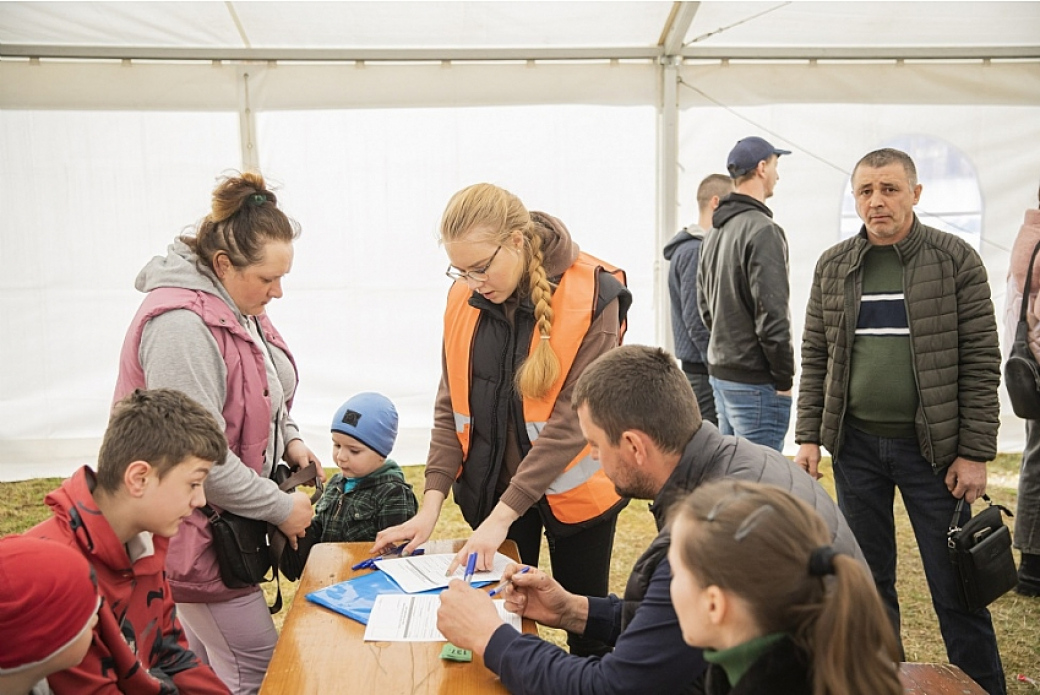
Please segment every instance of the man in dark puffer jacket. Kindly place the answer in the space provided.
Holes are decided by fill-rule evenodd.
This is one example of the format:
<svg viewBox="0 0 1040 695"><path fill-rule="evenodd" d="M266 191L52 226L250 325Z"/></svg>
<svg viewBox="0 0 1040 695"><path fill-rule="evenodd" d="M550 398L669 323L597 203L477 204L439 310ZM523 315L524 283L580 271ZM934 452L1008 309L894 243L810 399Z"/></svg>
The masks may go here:
<svg viewBox="0 0 1040 695"><path fill-rule="evenodd" d="M817 264L808 304L803 342L796 439L801 446L795 461L816 476L821 444L833 454L838 502L866 555L880 593L899 630L893 507L894 489L899 488L913 525L949 659L992 694L1004 693L1006 686L989 611L970 613L960 607L957 580L948 557L946 532L959 497L971 503L986 491L986 463L996 455L1000 358L993 306L985 268L977 252L958 237L921 224L912 210L922 193L912 158L899 150L885 149L866 154L853 171L852 186L858 214L865 223L859 234L825 251Z"/></svg>

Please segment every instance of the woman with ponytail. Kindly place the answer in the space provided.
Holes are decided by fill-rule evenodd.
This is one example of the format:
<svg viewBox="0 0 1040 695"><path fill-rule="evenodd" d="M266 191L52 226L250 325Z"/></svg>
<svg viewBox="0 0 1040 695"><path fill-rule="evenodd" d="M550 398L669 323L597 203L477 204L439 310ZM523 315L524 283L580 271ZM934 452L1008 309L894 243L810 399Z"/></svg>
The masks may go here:
<svg viewBox="0 0 1040 695"><path fill-rule="evenodd" d="M490 184L475 184L453 195L441 220L441 239L450 262L447 274L454 282L449 292L444 325L443 373L437 397L422 509L409 522L380 532L373 550L378 552L392 543L407 541L406 554L430 538L449 489L474 532L456 557L451 571L475 551L478 569L490 569L495 551L506 538L516 541L522 562L537 566L542 532L546 533L554 577L572 593L606 596L615 522L624 503L589 452L570 401L574 384L587 364L620 343L630 300L622 271L581 252L561 221L545 213L528 211L516 195ZM606 646L569 634L572 654L604 653Z"/></svg>
<svg viewBox="0 0 1040 695"><path fill-rule="evenodd" d="M183 392L209 410L224 428L230 450L225 465L216 466L204 484L207 501L216 508L277 525L293 546L304 534L313 514L307 494L281 492L270 476L273 465L282 460L294 468L318 460L302 440L289 412L298 378L290 350L265 313L268 302L282 296L281 280L291 269L298 226L277 207L277 198L257 172L224 178L213 192L211 210L192 234L177 237L164 256L154 257L137 276L136 288L147 295L130 326L123 345L115 400L138 388L172 388ZM209 664L235 695L257 693L278 637L260 586L229 588L222 581L206 515L196 509L171 540L166 569L175 603L192 651Z"/></svg>
<svg viewBox="0 0 1040 695"><path fill-rule="evenodd" d="M861 561L835 552L829 544L831 536L822 518L810 507L779 487L724 478L701 486L672 509L672 536L668 555L673 574L671 595L686 644L702 648L709 666L695 691L711 695L751 695L774 693L789 695L898 695L904 692L897 671L898 652L896 640L872 581Z"/></svg>

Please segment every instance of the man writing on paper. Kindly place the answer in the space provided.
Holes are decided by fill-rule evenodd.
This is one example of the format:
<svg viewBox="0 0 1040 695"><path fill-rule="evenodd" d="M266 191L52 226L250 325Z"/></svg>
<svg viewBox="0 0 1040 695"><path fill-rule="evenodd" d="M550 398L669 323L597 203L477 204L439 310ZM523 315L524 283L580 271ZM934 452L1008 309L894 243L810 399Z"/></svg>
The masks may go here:
<svg viewBox="0 0 1040 695"><path fill-rule="evenodd" d="M442 595L437 627L454 645L477 652L512 693L547 695L649 692L659 695L687 692L705 667L700 650L685 645L669 593L671 570L666 557L671 534L665 524L669 507L689 491L710 480L729 477L775 484L813 506L827 520L835 550L866 561L835 503L816 481L774 449L724 434L709 422L702 422L692 388L672 356L658 348L630 346L614 349L595 360L578 379L572 401L593 454L622 496L651 500L659 534L635 564L623 597L587 597L569 593L545 573L533 568L525 573L515 564L504 573L509 584L502 593L507 609L551 627L559 627L612 644L613 651L601 657L588 658L569 655L552 644L504 626L487 594L455 580Z"/></svg>

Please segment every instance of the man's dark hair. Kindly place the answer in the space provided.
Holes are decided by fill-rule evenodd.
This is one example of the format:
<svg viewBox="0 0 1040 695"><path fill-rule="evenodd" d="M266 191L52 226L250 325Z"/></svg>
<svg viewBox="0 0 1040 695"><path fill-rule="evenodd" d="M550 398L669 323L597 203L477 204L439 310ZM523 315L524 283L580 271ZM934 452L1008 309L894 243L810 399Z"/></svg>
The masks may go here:
<svg viewBox="0 0 1040 695"><path fill-rule="evenodd" d="M721 199L734 191L734 182L728 175L716 174L711 174L701 181L698 187L696 197L700 212L706 210L712 198L717 196Z"/></svg>
<svg viewBox="0 0 1040 695"><path fill-rule="evenodd" d="M611 444L617 444L625 430L638 430L647 434L661 450L670 453L681 453L703 423L692 387L672 355L661 349L647 346L629 345L612 350L599 357L585 369L576 384L572 399L574 410L585 404L596 426L604 430Z"/></svg>
<svg viewBox="0 0 1040 695"><path fill-rule="evenodd" d="M853 177L860 166L865 166L871 168L881 168L896 163L902 165L907 175L911 188L917 186L917 174L916 167L911 157L905 152L892 148L883 148L869 153L859 160L853 170Z"/></svg>
<svg viewBox="0 0 1040 695"><path fill-rule="evenodd" d="M226 459L227 447L225 435L212 415L200 405L181 392L170 389L137 390L115 404L100 450L98 460L97 485L107 492L119 491L127 466L134 461L145 461L156 469L160 480L171 470L191 456L220 465Z"/></svg>

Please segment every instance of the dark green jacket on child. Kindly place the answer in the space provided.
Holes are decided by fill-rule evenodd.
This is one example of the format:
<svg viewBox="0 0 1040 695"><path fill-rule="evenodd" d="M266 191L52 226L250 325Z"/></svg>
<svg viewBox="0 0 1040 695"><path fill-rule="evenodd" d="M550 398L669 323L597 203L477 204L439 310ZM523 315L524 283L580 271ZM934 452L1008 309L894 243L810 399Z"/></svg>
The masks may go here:
<svg viewBox="0 0 1040 695"><path fill-rule="evenodd" d="M305 563L313 544L325 542L349 542L374 541L378 532L386 528L403 523L417 514L418 504L411 486L406 482L399 466L388 458L382 466L368 475L357 480L356 485L348 492L344 492L348 480L338 473L332 477L316 507L314 517L305 537L299 543L299 553Z"/></svg>

